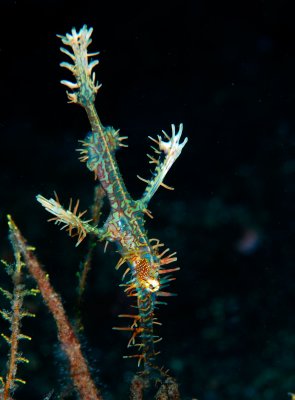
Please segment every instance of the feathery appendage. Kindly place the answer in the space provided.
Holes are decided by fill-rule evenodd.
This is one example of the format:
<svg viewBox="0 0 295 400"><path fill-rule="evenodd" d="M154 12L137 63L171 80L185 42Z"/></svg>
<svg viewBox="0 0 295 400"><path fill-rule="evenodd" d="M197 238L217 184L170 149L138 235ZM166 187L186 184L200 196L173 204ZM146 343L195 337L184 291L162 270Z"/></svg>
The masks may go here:
<svg viewBox="0 0 295 400"><path fill-rule="evenodd" d="M78 103L83 105L90 101L93 102L98 91L101 85L97 84L95 80L95 73L91 71L99 62L97 59L89 62L89 58L98 55L100 52L88 53L87 49L92 41L91 36L93 30L91 27L89 30L85 24L78 33L75 28L72 29L71 34L66 34L65 36L57 35L65 45L71 47L72 53L65 48L60 48L63 53L70 57L74 64L66 62L61 63L60 66L70 70L73 74L76 80L74 83L66 80L60 82L72 90L77 89L75 92L71 93L67 92L70 102Z"/></svg>
<svg viewBox="0 0 295 400"><path fill-rule="evenodd" d="M21 322L24 317L35 317L35 315L27 311L24 305L24 299L28 296L36 296L39 290L33 288L29 289L25 286L24 281L23 272L22 270L25 265L20 252L17 247L13 245L14 254L15 260L14 264L10 265L4 261L0 261L4 266L7 273L11 277L13 284L13 288L12 292L9 291L0 287L0 291L9 302L10 304L10 309L9 311L2 309L0 312L4 320L8 321L10 328L10 334L8 335L2 333L1 336L5 340L9 347L6 376L0 378L0 382L2 385L2 389L0 387L1 399L5 400L9 400L17 387L18 383L26 383L24 380L17 377L18 368L18 364L30 362L19 350L19 340L31 340L30 336L26 335L21 332Z"/></svg>
<svg viewBox="0 0 295 400"><path fill-rule="evenodd" d="M155 139L149 136L149 140L150 139L158 145L158 149L153 146L150 146L156 154L155 156L147 155L150 160L149 163L152 164L156 164L155 172L153 174L153 178L149 180L144 179L138 176L139 179L147 183L147 186L142 197L141 201L144 205L146 207L152 197L159 187L160 185L169 190L173 190L175 189L163 183L163 181L166 175L176 160L179 156L188 139L186 138L180 143L181 136L183 131L183 124L180 124L177 134L175 134L176 130L174 124L171 125L172 131L171 138L163 129L162 133L168 141L164 141L160 135L157 136L158 140ZM164 159L162 160L164 154Z"/></svg>
<svg viewBox="0 0 295 400"><path fill-rule="evenodd" d="M59 36L68 49L61 48L62 52L69 56L73 64L62 62L61 66L67 68L73 75L76 82L62 81L71 91L67 93L69 100L82 106L86 111L91 127L91 131L82 142L81 155L80 159L99 181L105 194L109 201L110 213L102 228L93 227L90 222L82 219L83 214L77 212L77 208L66 210L61 206L58 200L48 200L39 195L37 199L47 210L54 215L53 221L57 224L61 223L71 234L73 230L78 236L78 244L83 240L87 233L93 233L100 240L104 239L108 242L115 242L121 257L116 267L117 269L126 262L127 266L124 273L122 285L127 296L135 298L137 314L124 314L120 316L131 320L130 324L115 329L131 332L131 337L127 346L135 348L137 353L126 357L133 357L138 359L139 363L143 362L145 372L150 375L152 371L156 371L154 377L167 376L155 366L155 358L158 353L153 346L161 339L154 334L154 326L159 324L155 316L155 310L158 304L166 304L158 299L174 295L164 290L174 278L170 275L179 268L166 268L166 264L176 261L175 253L167 255L169 249L161 251L162 245L158 239L149 239L144 226L144 213L151 217L151 212L147 208L147 204L160 186L172 189L163 182L166 175L187 142L187 137L181 142L183 126L181 123L177 132L173 124L171 138L163 131L164 139L158 134L158 140L152 139L159 148L153 148L157 156L149 156L151 163L156 165L152 180L145 180L147 186L141 199L135 201L129 193L126 188L115 157L116 150L121 146L126 146L121 143L126 137L120 137L117 130L111 127L104 127L99 118L94 103L97 92L100 86L95 82L95 74L92 70L94 66L98 64L98 60L89 60L99 53L88 53L88 47L91 42L92 29L84 25L78 33L74 27L69 35Z"/></svg>

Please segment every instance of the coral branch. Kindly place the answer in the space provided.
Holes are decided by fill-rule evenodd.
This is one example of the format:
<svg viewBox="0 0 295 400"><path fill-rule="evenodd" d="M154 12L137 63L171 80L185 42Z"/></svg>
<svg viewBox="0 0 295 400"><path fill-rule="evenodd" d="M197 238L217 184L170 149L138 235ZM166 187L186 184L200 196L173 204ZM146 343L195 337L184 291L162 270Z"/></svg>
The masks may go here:
<svg viewBox="0 0 295 400"><path fill-rule="evenodd" d="M179 392L178 385L174 379L170 377L168 377L165 382L161 385L155 397L155 400L180 400L180 396Z"/></svg>
<svg viewBox="0 0 295 400"><path fill-rule="evenodd" d="M25 381L17 377L17 369L19 363L26 363L30 362L27 358L23 357L19 350L19 340L31 340L31 337L28 336L21 333L21 322L24 317L30 317L35 315L27 312L23 306L24 298L29 295L35 296L38 291L35 289L27 289L23 283L23 278L22 267L25 265L22 260L21 255L18 249L14 247L15 264L11 265L3 261L6 271L11 276L13 283L13 292L11 293L7 290L0 288L0 290L5 297L10 301L11 311L0 310L0 313L4 319L8 321L10 325L10 335L1 334L2 338L6 341L9 346L9 352L7 366L7 371L5 379L0 379L3 387L0 391L4 394L0 397L4 400L11 400L11 396L15 389L16 389L17 383L26 383Z"/></svg>
<svg viewBox="0 0 295 400"><path fill-rule="evenodd" d="M144 397L143 396L144 389L147 388L148 384L147 380L142 377L135 375L132 380L130 390L130 400L143 400Z"/></svg>
<svg viewBox="0 0 295 400"><path fill-rule="evenodd" d="M54 290L50 283L48 276L41 267L31 248L27 244L13 220L9 216L10 239L13 245L22 255L28 269L30 273L36 281L42 296L45 302L52 314L56 322L58 331L58 337L63 349L67 356L70 368L70 374L76 389L79 394L81 399L86 400L102 400L102 397L92 381L87 363L84 358L81 351L80 344L66 315L60 297Z"/></svg>

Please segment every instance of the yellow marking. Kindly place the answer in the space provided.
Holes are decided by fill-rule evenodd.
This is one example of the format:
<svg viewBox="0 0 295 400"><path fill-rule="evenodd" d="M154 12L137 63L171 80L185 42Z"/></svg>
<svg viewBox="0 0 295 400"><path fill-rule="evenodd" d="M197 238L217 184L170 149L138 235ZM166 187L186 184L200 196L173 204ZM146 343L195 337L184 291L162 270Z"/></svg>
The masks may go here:
<svg viewBox="0 0 295 400"><path fill-rule="evenodd" d="M167 189L170 190L174 190L174 188L165 184L162 182L161 181L160 186L162 186Z"/></svg>

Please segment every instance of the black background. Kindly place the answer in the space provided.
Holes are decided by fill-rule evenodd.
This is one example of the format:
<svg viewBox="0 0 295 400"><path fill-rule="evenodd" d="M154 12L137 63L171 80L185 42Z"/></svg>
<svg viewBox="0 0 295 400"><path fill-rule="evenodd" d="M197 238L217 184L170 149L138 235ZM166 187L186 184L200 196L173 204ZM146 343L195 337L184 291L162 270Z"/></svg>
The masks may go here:
<svg viewBox="0 0 295 400"><path fill-rule="evenodd" d="M84 243L75 249L75 241L46 221L48 217L34 198L39 192L49 198L55 189L65 205L71 197L81 199L81 209L88 208L92 200L93 176L77 159L77 141L84 138L89 126L84 111L77 106L67 104L65 90L58 82L71 76L58 65L67 58L59 52L60 40L55 36L86 24L94 28L92 50L100 50L100 63L96 70L97 78L103 85L95 102L103 124L121 128L121 135L128 135L129 148L118 152L118 161L127 186L133 196L139 198L145 185L136 178L137 173L148 179L150 167L146 154L149 150L148 136L169 130L171 123L184 123L184 134L190 140L164 182L177 188L172 192L160 188L149 206L156 219L146 222L151 237L157 237L178 253L178 265L182 268L171 290L179 294L159 310L163 340L160 345L159 364L169 368L178 381L183 399L215 400L248 399L286 399L288 392L295 391L294 197L295 89L295 29L292 2L271 0L228 2L198 0L194 1L102 2L85 0L81 2L59 1L10 1L0 0L0 233L0 258L13 260L7 236L6 214L10 213L30 243L37 247L37 255L48 271L54 286L61 295L70 317L74 318L76 274L87 247ZM96 251L83 309L85 329L81 339L95 377L106 399L127 399L130 380L136 369L135 361L122 359L122 355L131 353L125 347L129 336L111 330L118 323L117 314L130 312L130 303L119 286L122 274L113 270L118 258L111 246L105 255L100 244ZM30 364L20 366L18 376L28 382L16 392L15 399L41 399L53 389L56 397L68 388L66 363L57 343L55 325L40 299L27 304L38 317L24 321L23 332L32 336L31 343L21 343L24 355L30 359ZM7 348L4 339L1 345L1 362L4 372ZM1 271L2 287L9 287L7 276ZM7 322L1 321L1 332L8 333ZM1 299L1 307L9 307Z"/></svg>

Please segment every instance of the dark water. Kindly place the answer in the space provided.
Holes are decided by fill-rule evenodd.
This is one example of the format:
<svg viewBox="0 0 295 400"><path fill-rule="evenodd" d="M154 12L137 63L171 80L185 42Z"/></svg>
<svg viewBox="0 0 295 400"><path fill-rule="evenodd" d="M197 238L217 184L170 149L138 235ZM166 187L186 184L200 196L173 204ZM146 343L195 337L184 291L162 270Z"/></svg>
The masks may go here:
<svg viewBox="0 0 295 400"><path fill-rule="evenodd" d="M178 251L178 265L182 267L170 289L179 296L168 300L168 305L159 309L158 316L162 323L159 364L168 368L178 381L183 399L215 400L284 399L295 389L294 245L295 137L295 30L291 2L262 1L232 2L207 1L117 2L110 3L85 0L76 6L68 1L2 1L0 5L0 163L0 221L1 227L0 258L11 260L12 255L7 238L6 214L11 213L29 242L37 246L37 255L49 273L53 284L62 297L70 318L74 318L76 273L88 247L84 244L75 249L73 239L46 222L48 216L34 199L38 192L49 198L55 189L64 204L72 197L81 199L81 209L86 209L92 202L93 177L77 159L77 141L84 138L90 127L83 110L67 103L65 90L58 82L68 74L57 65L66 58L58 50L60 44L55 35L86 24L94 28L92 51L100 50L100 64L96 69L97 78L103 85L95 103L103 123L121 129L121 135L128 135L129 148L118 152L118 161L127 186L134 197L139 197L146 186L135 175L149 177L150 166L145 155L148 151L148 137L170 129L170 124L183 122L188 144L164 181L175 188L174 193L160 188L149 206L155 218L146 222L151 237L159 238L174 251ZM110 329L118 323L117 314L130 312L130 303L119 286L122 275L114 270L118 257L111 246L105 255L100 244L94 254L93 265L82 311L85 328L80 340L95 377L106 399L127 399L130 381L137 369L134 360L124 360L128 336ZM57 343L55 326L41 300L30 300L27 307L38 316L23 322L23 332L32 336L32 342L21 342L21 350L31 363L19 366L19 378L28 381L15 392L15 399L42 399L54 389L53 398L70 387L66 363ZM0 347L2 371L5 370L7 346L3 340ZM10 283L5 273L1 271L1 287L8 288ZM8 335L8 323L1 320L0 331ZM1 299L1 308L8 308L7 302Z"/></svg>

